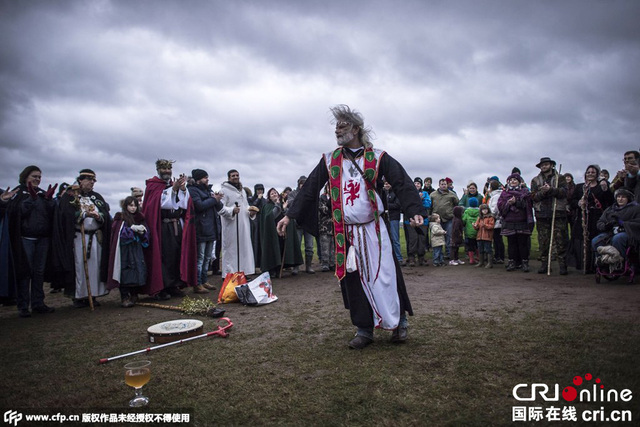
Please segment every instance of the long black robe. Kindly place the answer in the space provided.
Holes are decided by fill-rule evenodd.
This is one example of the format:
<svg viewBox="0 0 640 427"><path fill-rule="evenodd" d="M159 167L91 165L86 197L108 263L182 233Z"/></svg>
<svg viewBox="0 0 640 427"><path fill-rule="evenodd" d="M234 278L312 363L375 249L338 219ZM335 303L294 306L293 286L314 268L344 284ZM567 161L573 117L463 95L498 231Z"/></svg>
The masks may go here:
<svg viewBox="0 0 640 427"><path fill-rule="evenodd" d="M284 215L280 212L277 216L274 203L270 201L262 207L260 215L260 234L261 258L260 267L262 272L270 271L279 268L282 262L282 256L283 246L285 251L284 262L284 267L293 267L303 264L303 261L300 242L293 221L288 226L286 232L286 239L279 236L276 229L276 224Z"/></svg>
<svg viewBox="0 0 640 427"><path fill-rule="evenodd" d="M592 253L590 241L598 234L597 223L604 211L614 203L613 193L608 190L602 190L599 184L593 187L588 188L587 193L586 202L587 210L586 215L588 240L586 246L584 243L584 232L582 223L583 217L583 209L579 207L579 201L584 197L585 183L576 184L572 197L569 201L570 206L575 215L572 219L570 244L567 252L570 265L575 262L575 267L580 270L586 268L583 266L584 252L585 248L587 252L586 258L587 262L586 269L587 272L593 272L595 258Z"/></svg>
<svg viewBox="0 0 640 427"><path fill-rule="evenodd" d="M9 227L9 220L8 215L4 206L0 206L0 302L7 303L16 297L16 279L14 273L13 261L10 238Z"/></svg>
<svg viewBox="0 0 640 427"><path fill-rule="evenodd" d="M322 157L319 163L310 174L288 211L287 216L296 220L298 225L308 232L317 237L319 233L318 222L318 213L319 195L329 179L326 161ZM376 184L376 189L384 204L387 197L382 197L383 187L383 177L390 183L402 206L402 210L407 217L411 218L416 215L427 215L413 182L404 169L398 162L385 152L378 161L378 180ZM362 288L359 272L355 271L347 274L341 281L341 286L345 308L350 310L352 323L356 326L362 328L373 328L373 315L371 307ZM402 273L396 258L392 256L396 268L398 293L400 301L400 312L414 315L406 289ZM343 148L345 157L350 155L349 150ZM387 230L391 229L386 218L385 218ZM349 245L347 241L347 251Z"/></svg>

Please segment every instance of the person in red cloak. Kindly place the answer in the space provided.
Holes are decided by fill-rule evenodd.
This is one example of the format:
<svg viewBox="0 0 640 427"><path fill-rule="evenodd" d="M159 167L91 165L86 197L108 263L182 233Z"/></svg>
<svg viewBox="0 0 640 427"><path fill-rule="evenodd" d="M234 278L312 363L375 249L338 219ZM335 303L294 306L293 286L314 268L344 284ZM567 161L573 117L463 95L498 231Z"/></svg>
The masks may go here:
<svg viewBox="0 0 640 427"><path fill-rule="evenodd" d="M143 292L153 296L157 299L164 300L185 295L181 289L186 286L197 287L197 258L195 228L193 222L193 205L186 187L186 175L181 175L177 180L172 180L172 161L160 159L155 163L158 175L146 180L145 200L142 208L142 212L147 222L151 236L149 249L145 254L145 260L148 269L147 282Z"/></svg>

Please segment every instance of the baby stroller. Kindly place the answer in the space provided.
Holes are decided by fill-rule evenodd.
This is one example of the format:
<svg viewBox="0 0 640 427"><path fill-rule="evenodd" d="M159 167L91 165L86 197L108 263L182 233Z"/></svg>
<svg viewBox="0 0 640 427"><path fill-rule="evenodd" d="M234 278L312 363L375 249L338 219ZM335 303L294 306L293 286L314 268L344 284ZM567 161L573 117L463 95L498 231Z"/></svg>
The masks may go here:
<svg viewBox="0 0 640 427"><path fill-rule="evenodd" d="M626 250L626 257L623 259L620 253L615 247L609 245L598 247L597 251L595 279L596 283L600 283L602 277L609 281L617 280L619 277L627 275L629 276L627 283L634 283L635 269L630 261L631 253L631 249L629 246Z"/></svg>

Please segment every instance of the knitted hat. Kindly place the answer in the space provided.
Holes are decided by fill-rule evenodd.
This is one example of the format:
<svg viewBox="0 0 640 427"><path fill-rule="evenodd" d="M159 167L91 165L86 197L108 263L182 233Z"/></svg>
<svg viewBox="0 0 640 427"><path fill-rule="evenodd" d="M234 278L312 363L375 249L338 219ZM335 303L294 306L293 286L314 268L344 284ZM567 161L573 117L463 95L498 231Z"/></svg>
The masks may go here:
<svg viewBox="0 0 640 427"><path fill-rule="evenodd" d="M478 207L479 203L477 198L476 197L472 197L468 199L469 206L474 208Z"/></svg>
<svg viewBox="0 0 640 427"><path fill-rule="evenodd" d="M509 183L509 182L512 178L516 178L517 179L521 182L522 182L522 179L520 174L518 173L513 173L507 177L507 183Z"/></svg>
<svg viewBox="0 0 640 427"><path fill-rule="evenodd" d="M414 178L413 182L416 183L416 182L420 184L422 187L423 183L423 182L421 178L419 177L415 177L417 178Z"/></svg>
<svg viewBox="0 0 640 427"><path fill-rule="evenodd" d="M307 178L306 176L300 176L300 177L297 182L299 184L297 185L304 184L306 182Z"/></svg>
<svg viewBox="0 0 640 427"><path fill-rule="evenodd" d="M625 196L628 198L629 202L634 201L634 194L630 191L624 188L619 188L619 189L615 191L614 196L616 198L619 196Z"/></svg>
<svg viewBox="0 0 640 427"><path fill-rule="evenodd" d="M448 185L453 183L453 180L451 178L447 177L445 177L445 180L447 184Z"/></svg>
<svg viewBox="0 0 640 427"><path fill-rule="evenodd" d="M206 177L208 177L208 173L204 170L200 169L193 169L191 173L192 178L196 181L198 181Z"/></svg>

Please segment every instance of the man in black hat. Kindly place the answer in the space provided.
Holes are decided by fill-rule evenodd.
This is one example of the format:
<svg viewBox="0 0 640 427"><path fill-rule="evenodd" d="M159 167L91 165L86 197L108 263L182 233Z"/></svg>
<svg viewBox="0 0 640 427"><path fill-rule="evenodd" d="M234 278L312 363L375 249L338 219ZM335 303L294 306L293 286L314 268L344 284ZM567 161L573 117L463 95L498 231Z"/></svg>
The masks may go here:
<svg viewBox="0 0 640 427"><path fill-rule="evenodd" d="M193 169L191 175L195 183L187 187L189 191L193 204L195 213L195 224L196 240L198 253L197 257L198 283L194 290L195 293L208 293L208 290L216 290L215 286L208 283L207 278L208 267L211 261L217 234L217 227L216 212L222 208L220 200L223 196L219 193L212 193L209 183L209 177L207 171L200 169Z"/></svg>
<svg viewBox="0 0 640 427"><path fill-rule="evenodd" d="M555 169L556 162L548 157L543 157L537 165L541 172L531 181L531 193L533 202L538 234L539 248L542 264L537 273L543 274L547 272L551 234L553 231L553 241L556 251L560 275L567 275L566 254L567 228L567 184L563 175L557 173ZM555 209L555 220L552 231L552 226L554 207Z"/></svg>
<svg viewBox="0 0 640 427"><path fill-rule="evenodd" d="M314 251L314 238L312 234L304 230L296 224L296 229L301 242L304 236L305 258L305 272L312 275L316 272L311 268ZM288 206L292 206L295 199L307 179L307 176L301 176L297 182L297 188L288 194ZM298 270L298 266L294 266L293 274L297 274Z"/></svg>

